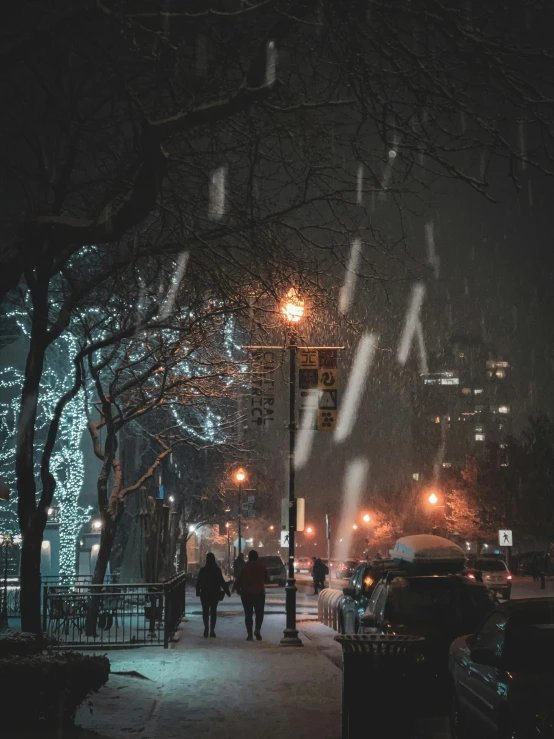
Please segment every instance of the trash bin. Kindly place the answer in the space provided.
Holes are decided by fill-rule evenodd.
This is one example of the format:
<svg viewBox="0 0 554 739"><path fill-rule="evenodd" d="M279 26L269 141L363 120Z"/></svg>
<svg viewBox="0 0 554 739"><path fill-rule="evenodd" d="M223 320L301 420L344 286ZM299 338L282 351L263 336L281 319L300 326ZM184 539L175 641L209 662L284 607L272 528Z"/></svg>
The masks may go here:
<svg viewBox="0 0 554 739"><path fill-rule="evenodd" d="M341 644L343 652L342 731L342 739L370 739L371 726L375 729L375 739L384 735L389 739L409 739L415 735L416 702L415 698L419 658L422 653L423 637L404 635L384 635L358 634L336 636L334 640Z"/></svg>

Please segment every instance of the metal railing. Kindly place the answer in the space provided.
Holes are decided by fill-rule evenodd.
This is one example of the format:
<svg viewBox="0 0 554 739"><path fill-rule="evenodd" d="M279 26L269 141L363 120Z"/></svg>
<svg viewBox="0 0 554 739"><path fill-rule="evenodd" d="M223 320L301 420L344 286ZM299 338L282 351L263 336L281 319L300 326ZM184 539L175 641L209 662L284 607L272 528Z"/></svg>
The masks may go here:
<svg viewBox="0 0 554 739"><path fill-rule="evenodd" d="M318 604L318 620L327 626L338 632L339 626L338 609L339 603L343 595L342 591L334 590L328 588L323 590L319 593Z"/></svg>
<svg viewBox="0 0 554 739"><path fill-rule="evenodd" d="M72 586L46 585L43 589L43 630L58 647L95 647L154 645L162 645L167 648L183 616L185 607L185 574L180 574L163 583L94 585L78 583Z"/></svg>

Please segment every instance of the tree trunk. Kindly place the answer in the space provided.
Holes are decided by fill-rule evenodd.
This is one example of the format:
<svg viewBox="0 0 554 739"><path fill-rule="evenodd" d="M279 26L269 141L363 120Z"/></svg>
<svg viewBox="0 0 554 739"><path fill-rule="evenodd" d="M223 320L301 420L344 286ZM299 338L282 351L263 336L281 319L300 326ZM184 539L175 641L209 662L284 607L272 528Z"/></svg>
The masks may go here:
<svg viewBox="0 0 554 739"><path fill-rule="evenodd" d="M15 461L18 499L18 520L22 538L21 573L21 614L22 630L41 634L41 617L40 568L42 537L46 521L46 511L37 510L36 493L34 441L40 382L42 375L47 341L48 319L48 280L42 279L44 283L32 290L33 309L30 341L25 370L25 377L22 390L20 411L17 424L16 455Z"/></svg>
<svg viewBox="0 0 554 739"><path fill-rule="evenodd" d="M41 618L41 575L40 571L42 538L43 529L36 529L34 527L27 530L24 537L21 552L20 574L21 582L20 604L21 610L21 631L33 633L38 636L42 633Z"/></svg>
<svg viewBox="0 0 554 739"><path fill-rule="evenodd" d="M117 528L117 522L115 517L106 509L101 515L102 525L100 546L96 562L92 580L92 585L103 585ZM96 636L96 625L98 616L100 597L102 589L96 586L92 591L87 610L86 631L86 635L90 637Z"/></svg>

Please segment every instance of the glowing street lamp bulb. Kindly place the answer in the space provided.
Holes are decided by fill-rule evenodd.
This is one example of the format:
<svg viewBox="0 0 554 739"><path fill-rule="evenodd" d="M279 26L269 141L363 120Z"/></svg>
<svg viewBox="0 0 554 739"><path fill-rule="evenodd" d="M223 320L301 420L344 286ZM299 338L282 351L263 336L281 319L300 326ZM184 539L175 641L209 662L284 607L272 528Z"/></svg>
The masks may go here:
<svg viewBox="0 0 554 739"><path fill-rule="evenodd" d="M53 508L49 508L48 511L48 515L50 516L54 514L54 510Z"/></svg>
<svg viewBox="0 0 554 739"><path fill-rule="evenodd" d="M227 523L225 524L226 528L229 528L230 525L229 522L225 522Z"/></svg>
<svg viewBox="0 0 554 739"><path fill-rule="evenodd" d="M102 525L102 521L100 520L96 520L92 522L92 527L97 530L101 529Z"/></svg>
<svg viewBox="0 0 554 739"><path fill-rule="evenodd" d="M271 525L269 528L269 530L273 531L275 527L273 526L275 525Z"/></svg>
<svg viewBox="0 0 554 739"><path fill-rule="evenodd" d="M367 523L369 523L371 519L370 515L369 514L365 514L363 517L363 521Z"/></svg>
<svg viewBox="0 0 554 739"><path fill-rule="evenodd" d="M355 530L358 528L357 524L353 524L352 528Z"/></svg>
<svg viewBox="0 0 554 739"><path fill-rule="evenodd" d="M235 475L235 479L239 482L243 482L246 478L246 473L243 468L239 468L236 472Z"/></svg>
<svg viewBox="0 0 554 739"><path fill-rule="evenodd" d="M433 505L435 505L438 501L438 497L434 494L436 493L431 493L431 494L428 499L429 503L430 503Z"/></svg>
<svg viewBox="0 0 554 739"><path fill-rule="evenodd" d="M310 527L307 527L306 531L308 534L312 534L313 532L313 528L309 526Z"/></svg>
<svg viewBox="0 0 554 739"><path fill-rule="evenodd" d="M290 287L281 309L282 312L287 321L294 323L299 322L302 318L304 314L304 301L300 299L295 289Z"/></svg>
<svg viewBox="0 0 554 739"><path fill-rule="evenodd" d="M169 500L170 502L174 502L175 499L174 496L169 496Z"/></svg>

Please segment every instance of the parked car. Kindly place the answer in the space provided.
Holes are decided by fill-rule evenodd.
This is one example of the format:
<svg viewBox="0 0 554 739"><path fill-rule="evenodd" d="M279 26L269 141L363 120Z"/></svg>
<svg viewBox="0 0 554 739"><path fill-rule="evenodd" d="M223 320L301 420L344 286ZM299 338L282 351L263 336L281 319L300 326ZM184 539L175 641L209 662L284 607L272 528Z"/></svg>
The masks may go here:
<svg viewBox="0 0 554 739"><path fill-rule="evenodd" d="M374 588L361 623L361 630L366 633L410 635L426 637L424 646L426 689L423 694L435 698L439 702L448 697L445 678L448 673L448 657L450 644L457 637L474 631L494 606L487 587L461 574L443 575L410 575L404 572L389 571Z"/></svg>
<svg viewBox="0 0 554 739"><path fill-rule="evenodd" d="M381 560L373 562L366 562L359 564L350 578L348 585L343 588L343 596L338 605L338 612L339 632L345 634L358 633L362 617L369 602L372 592L386 570L393 567L392 560Z"/></svg>
<svg viewBox="0 0 554 739"><path fill-rule="evenodd" d="M299 573L307 573L311 574L313 566L313 561L311 557L299 557L295 559L294 567L295 565L295 571Z"/></svg>
<svg viewBox="0 0 554 739"><path fill-rule="evenodd" d="M485 558L476 560L472 568L481 573L483 583L492 591L499 594L503 598L510 600L512 583L512 576L503 560Z"/></svg>
<svg viewBox="0 0 554 739"><path fill-rule="evenodd" d="M359 560L355 559L348 559L343 561L336 563L335 570L335 577L338 579L350 579L353 574L356 570L359 564Z"/></svg>
<svg viewBox="0 0 554 739"><path fill-rule="evenodd" d="M554 737L554 706L552 699L554 688L554 598L516 600L497 606L473 634L456 639L450 648L449 665L453 685L452 706L452 730L455 738L475 737L481 739L531 739L535 737L545 739Z"/></svg>
<svg viewBox="0 0 554 739"><path fill-rule="evenodd" d="M279 556L261 556L258 561L265 565L268 571L270 577L271 583L275 583L280 586L285 586L287 579L287 573L285 564Z"/></svg>

